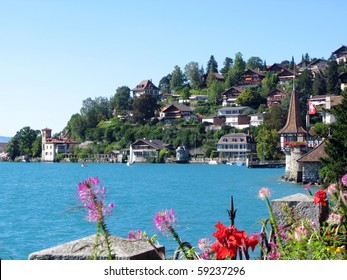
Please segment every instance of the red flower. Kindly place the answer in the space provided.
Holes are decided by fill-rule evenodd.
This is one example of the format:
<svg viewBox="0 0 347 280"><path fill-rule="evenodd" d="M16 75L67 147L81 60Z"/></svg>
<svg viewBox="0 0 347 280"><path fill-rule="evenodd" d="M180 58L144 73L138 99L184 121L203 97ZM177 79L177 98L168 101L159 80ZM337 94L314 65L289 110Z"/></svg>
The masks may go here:
<svg viewBox="0 0 347 280"><path fill-rule="evenodd" d="M327 196L324 190L322 189L320 190L315 193L314 202L316 204L322 204L320 205L325 206L327 205L326 200Z"/></svg>
<svg viewBox="0 0 347 280"><path fill-rule="evenodd" d="M217 229L217 231L211 235L216 237L217 241L210 246L214 251L216 255L217 260L224 259L228 257L232 258L236 257L238 247L241 248L242 252L248 257L248 248L251 247L253 251L255 247L258 243L258 239L254 236L248 237L246 231L239 231L234 225L228 228L224 225L222 223L218 222L215 226Z"/></svg>

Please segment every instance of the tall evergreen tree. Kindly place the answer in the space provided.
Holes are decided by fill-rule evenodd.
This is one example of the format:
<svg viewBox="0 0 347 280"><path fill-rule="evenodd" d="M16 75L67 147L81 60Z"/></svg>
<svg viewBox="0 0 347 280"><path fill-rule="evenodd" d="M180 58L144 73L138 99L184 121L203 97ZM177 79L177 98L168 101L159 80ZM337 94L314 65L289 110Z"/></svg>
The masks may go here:
<svg viewBox="0 0 347 280"><path fill-rule="evenodd" d="M312 94L315 95L325 95L327 92L327 88L325 79L323 75L324 74L318 73L315 76L312 87Z"/></svg>
<svg viewBox="0 0 347 280"><path fill-rule="evenodd" d="M218 73L218 64L213 55L211 55L209 61L207 63L207 68L205 68L209 71L212 66L212 68L214 73Z"/></svg>
<svg viewBox="0 0 347 280"><path fill-rule="evenodd" d="M327 154L327 157L321 160L324 166L321 170L321 174L324 179L323 179L327 184L331 183L338 182L343 175L347 173L347 143L346 139L347 131L347 89L342 92L343 99L341 104L332 109L332 114L336 117L336 121L330 125L330 131L331 133L326 140L325 150Z"/></svg>
<svg viewBox="0 0 347 280"><path fill-rule="evenodd" d="M184 74L181 70L179 66L176 65L174 68L170 82L171 88L176 91L178 91L182 89L183 88L186 81L186 78Z"/></svg>
<svg viewBox="0 0 347 280"><path fill-rule="evenodd" d="M230 69L232 68L233 63L233 59L229 57L226 57L224 63L224 67L220 70L222 75L225 77Z"/></svg>
<svg viewBox="0 0 347 280"><path fill-rule="evenodd" d="M241 79L246 67L246 63L243 59L242 55L239 51L235 56L234 63L233 67L230 69L225 80L226 80L225 85L227 88L233 86L237 85L240 83Z"/></svg>
<svg viewBox="0 0 347 280"><path fill-rule="evenodd" d="M338 94L341 92L339 80L338 75L339 75L338 70L338 65L334 57L331 57L328 62L328 67L326 68L327 84L327 90L329 94Z"/></svg>

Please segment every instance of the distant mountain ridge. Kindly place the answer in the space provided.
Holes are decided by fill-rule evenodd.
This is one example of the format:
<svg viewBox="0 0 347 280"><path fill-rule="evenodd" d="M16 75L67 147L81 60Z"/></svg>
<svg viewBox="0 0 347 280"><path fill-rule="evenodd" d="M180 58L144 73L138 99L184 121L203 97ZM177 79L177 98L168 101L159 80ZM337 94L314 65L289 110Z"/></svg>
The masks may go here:
<svg viewBox="0 0 347 280"><path fill-rule="evenodd" d="M11 137L1 136L0 137L0 143L6 143L10 141L11 139Z"/></svg>

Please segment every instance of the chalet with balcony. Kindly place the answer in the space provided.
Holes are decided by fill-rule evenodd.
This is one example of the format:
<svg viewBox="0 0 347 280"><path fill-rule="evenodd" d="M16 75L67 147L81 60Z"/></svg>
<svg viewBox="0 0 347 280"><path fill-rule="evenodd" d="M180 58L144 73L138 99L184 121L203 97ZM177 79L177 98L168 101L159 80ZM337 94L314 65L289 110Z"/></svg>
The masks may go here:
<svg viewBox="0 0 347 280"><path fill-rule="evenodd" d="M154 139L155 140L140 139L131 144L133 152L134 152L136 158L136 162L144 162L148 159L153 158L158 158L159 154L160 151L165 148L170 149L171 149L171 145L167 144L160 140Z"/></svg>
<svg viewBox="0 0 347 280"><path fill-rule="evenodd" d="M246 69L242 77L241 84L244 85L258 85L265 77L265 75L258 71L250 69Z"/></svg>
<svg viewBox="0 0 347 280"><path fill-rule="evenodd" d="M52 162L56 160L59 154L63 154L67 157L73 153L73 148L77 143L75 140L63 137L52 137L52 129L47 128L43 128L45 129L42 129L42 148L41 161L48 162Z"/></svg>
<svg viewBox="0 0 347 280"><path fill-rule="evenodd" d="M347 47L346 45L342 45L342 46L333 52L332 53L332 54L335 58L337 62L338 63L347 62Z"/></svg>
<svg viewBox="0 0 347 280"><path fill-rule="evenodd" d="M225 107L230 105L235 104L237 97L248 87L246 86L234 86L229 88L222 93L223 100L222 105L223 106Z"/></svg>
<svg viewBox="0 0 347 280"><path fill-rule="evenodd" d="M286 97L286 93L283 90L279 89L275 89L270 92L269 93L267 97L267 105L268 107L272 107L272 106L281 104L282 100Z"/></svg>
<svg viewBox="0 0 347 280"><path fill-rule="evenodd" d="M145 94L150 94L156 97L159 97L160 93L160 89L153 84L151 80L143 80L143 81L139 83L136 87L132 89L133 97L134 98L140 97L141 96Z"/></svg>
<svg viewBox="0 0 347 280"><path fill-rule="evenodd" d="M219 140L217 144L217 152L223 154L223 157L231 159L236 159L240 160L245 159L252 153L256 151L256 144L253 137L244 133L233 133L222 136Z"/></svg>
<svg viewBox="0 0 347 280"><path fill-rule="evenodd" d="M159 118L164 121L167 121L179 119L186 119L195 118L197 117L193 114L193 110L189 107L185 105L181 104L171 104L163 107L160 111L160 116Z"/></svg>
<svg viewBox="0 0 347 280"><path fill-rule="evenodd" d="M268 71L277 75L279 79L279 83L282 84L286 84L293 79L296 75L297 77L297 73L291 70L290 70L283 66L279 64L276 63L274 64L268 68Z"/></svg>

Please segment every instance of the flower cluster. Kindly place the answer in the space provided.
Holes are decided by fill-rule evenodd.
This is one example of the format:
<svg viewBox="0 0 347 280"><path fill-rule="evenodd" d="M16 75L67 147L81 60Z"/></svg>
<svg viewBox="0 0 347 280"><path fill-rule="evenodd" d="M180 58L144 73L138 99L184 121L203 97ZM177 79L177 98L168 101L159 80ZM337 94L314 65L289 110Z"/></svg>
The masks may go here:
<svg viewBox="0 0 347 280"><path fill-rule="evenodd" d="M217 241L211 245L211 249L212 248L216 255L216 259L219 260L228 258L232 259L236 258L237 252L239 248L246 258L249 259L248 250L249 246L254 252L255 247L259 242L259 238L255 235L251 235L249 238L245 231L239 231L235 226L227 227L220 222L218 222L215 226L217 229L217 231L211 235L216 237Z"/></svg>
<svg viewBox="0 0 347 280"><path fill-rule="evenodd" d="M173 209L168 210L168 209L157 212L155 215L154 220L154 221L156 228L161 232L165 233L171 228L173 228L176 221L176 218Z"/></svg>
<svg viewBox="0 0 347 280"><path fill-rule="evenodd" d="M86 180L79 183L78 186L78 196L84 207L84 208L88 210L87 217L88 222L97 222L97 229L95 237L95 246L93 247L94 253L94 259L98 259L98 248L104 241L107 249L107 259L112 259L113 257L111 252L111 248L109 240L109 234L106 226L105 219L105 215L110 215L114 207L114 203L110 203L106 208L105 205L106 188L101 186L100 185L100 180L96 177L91 177ZM101 235L105 240L102 242L99 241Z"/></svg>
<svg viewBox="0 0 347 280"><path fill-rule="evenodd" d="M87 218L89 222L99 222L103 221L106 214L110 215L115 204L111 203L105 208L105 200L106 188L99 185L100 181L97 177L92 177L78 184L78 191L79 191L78 195L80 200L88 211Z"/></svg>
<svg viewBox="0 0 347 280"><path fill-rule="evenodd" d="M277 232L269 243L261 248L267 259L313 259L317 260L330 259L347 259L346 249L347 245L347 195L344 189L347 184L347 174L341 177L340 182L331 184L325 189L319 189L313 196L310 190L310 186L304 186L313 197L313 203L319 206L321 217L317 217L317 222L295 215L291 210L287 204L282 205L282 209L287 217L288 224L283 227L277 226L276 222L270 225L277 227ZM271 194L263 189L259 192L259 197L263 199L264 196L266 198ZM270 207L270 217L272 214ZM324 211L328 211L326 215Z"/></svg>

